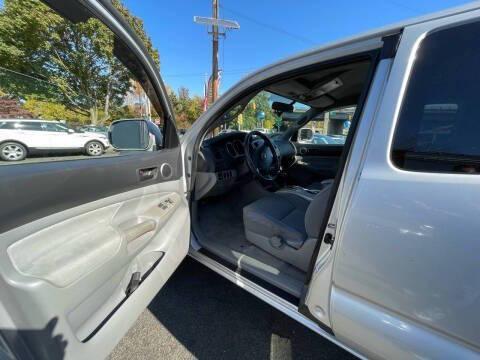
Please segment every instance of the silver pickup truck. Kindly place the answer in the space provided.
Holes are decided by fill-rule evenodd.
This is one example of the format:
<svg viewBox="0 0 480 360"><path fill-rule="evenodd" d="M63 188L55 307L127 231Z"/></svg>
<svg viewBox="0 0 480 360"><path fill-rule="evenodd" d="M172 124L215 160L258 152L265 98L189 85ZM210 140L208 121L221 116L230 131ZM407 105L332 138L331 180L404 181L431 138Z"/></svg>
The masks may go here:
<svg viewBox="0 0 480 360"><path fill-rule="evenodd" d="M249 75L212 104L179 141L173 111L157 67L139 38L109 0L45 0L45 14L58 17L51 25L60 24L67 43L84 24L103 26L110 32L117 67L124 65L149 98L153 116L116 120L110 127L109 136L116 153L92 158L58 158L4 163L0 168L0 352L12 358L48 358L95 359L107 356L187 255L316 332L359 357L377 359L471 359L480 357L480 137L480 47L480 3L476 3L392 26L327 45L284 60ZM162 127L163 141L152 152L147 123L151 117ZM306 128L340 142L299 141L299 130ZM262 110L261 125L254 113ZM19 87L1 90L15 94ZM63 101L60 93L50 101ZM68 58L64 47L58 50Z"/></svg>

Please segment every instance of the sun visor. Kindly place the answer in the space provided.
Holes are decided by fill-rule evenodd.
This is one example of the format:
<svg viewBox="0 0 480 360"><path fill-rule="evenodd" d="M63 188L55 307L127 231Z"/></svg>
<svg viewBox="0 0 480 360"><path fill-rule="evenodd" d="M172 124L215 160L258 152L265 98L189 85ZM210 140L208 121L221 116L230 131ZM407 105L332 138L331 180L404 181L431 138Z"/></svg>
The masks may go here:
<svg viewBox="0 0 480 360"><path fill-rule="evenodd" d="M321 97L308 101L308 104L313 107L318 108L325 108L331 106L335 103L330 97L326 96L321 96Z"/></svg>

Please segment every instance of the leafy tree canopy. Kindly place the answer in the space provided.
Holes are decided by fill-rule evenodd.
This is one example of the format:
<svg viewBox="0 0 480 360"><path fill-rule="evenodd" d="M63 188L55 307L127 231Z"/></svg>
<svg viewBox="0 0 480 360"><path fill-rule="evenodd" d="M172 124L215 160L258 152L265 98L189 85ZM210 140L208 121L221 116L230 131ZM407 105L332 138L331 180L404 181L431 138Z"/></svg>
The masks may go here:
<svg viewBox="0 0 480 360"><path fill-rule="evenodd" d="M181 87L178 91L177 95L173 90L169 89L168 91L168 95L173 107L175 113L177 125L178 128L183 129L189 128L193 123L201 114L203 111L202 105L204 100L201 97L197 96L190 97L188 89Z"/></svg>
<svg viewBox="0 0 480 360"><path fill-rule="evenodd" d="M25 102L32 113L40 113L44 116L65 119L89 120L93 123L109 119L112 113L122 112L124 98L132 84L132 76L128 70L113 54L114 40L113 33L97 19L90 19L82 23L74 24L64 19L38 0L4 0L4 5L0 12L0 90ZM153 59L159 66L159 55L145 31L141 20L130 13L119 0L112 0L113 4L122 14L143 41ZM42 101L50 105L40 105Z"/></svg>

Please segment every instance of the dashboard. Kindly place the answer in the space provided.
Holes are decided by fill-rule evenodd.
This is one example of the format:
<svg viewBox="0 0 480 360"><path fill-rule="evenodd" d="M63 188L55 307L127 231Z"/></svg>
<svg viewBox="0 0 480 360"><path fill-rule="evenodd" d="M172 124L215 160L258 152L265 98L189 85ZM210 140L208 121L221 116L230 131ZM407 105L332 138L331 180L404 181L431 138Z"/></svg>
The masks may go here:
<svg viewBox="0 0 480 360"><path fill-rule="evenodd" d="M203 188L202 197L220 195L227 192L233 188L238 184L252 179L251 173L245 161L245 153L244 142L247 132L236 131L218 135L203 141L199 154L197 162L197 173L201 176L196 178L202 182L209 182L208 191L204 190L205 184L196 184L196 188ZM280 137L275 137L271 140L277 148L282 158L282 166L285 168L291 166L295 160L296 149L291 142Z"/></svg>

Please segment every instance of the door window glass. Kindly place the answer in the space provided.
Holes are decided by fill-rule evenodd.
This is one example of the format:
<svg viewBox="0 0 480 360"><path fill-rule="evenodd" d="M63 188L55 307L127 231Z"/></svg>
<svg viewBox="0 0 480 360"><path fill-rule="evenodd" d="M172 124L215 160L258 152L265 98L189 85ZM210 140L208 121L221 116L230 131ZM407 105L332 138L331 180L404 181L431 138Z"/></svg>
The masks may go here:
<svg viewBox="0 0 480 360"><path fill-rule="evenodd" d="M13 122L1 122L0 120L0 129L9 130L16 128L14 127L15 123Z"/></svg>
<svg viewBox="0 0 480 360"><path fill-rule="evenodd" d="M35 131L42 131L42 127L40 122L31 122L21 121L23 122L18 122L14 123L14 129L22 130Z"/></svg>
<svg viewBox="0 0 480 360"><path fill-rule="evenodd" d="M67 127L58 125L54 123L50 123L44 122L43 124L42 122L42 127L45 131L54 132L68 132L68 128Z"/></svg>
<svg viewBox="0 0 480 360"><path fill-rule="evenodd" d="M403 102L394 136L392 148L392 161L399 168L414 171L460 173L480 173L480 144L478 140L480 132L480 121L478 121L478 94L480 90L480 74L478 67L480 56L477 45L480 34L480 22L475 22L435 32L427 36L422 42L418 50Z"/></svg>
<svg viewBox="0 0 480 360"><path fill-rule="evenodd" d="M100 156L135 155L131 152L114 150L109 141L108 130L112 122L125 119L143 119L152 123L155 134L151 134L151 144L147 150L154 151L163 149L164 114L161 103L142 65L124 43L105 25L94 17L74 23L63 17L39 0L8 0L0 4L0 84L0 119L1 129L42 131L45 137L51 131L69 133L72 151L67 150L61 153L50 154L48 146L39 151L29 151L29 147L35 148L34 139L20 131L0 132L0 165L17 164L46 161L89 159ZM2 157L2 145L6 142L26 145L27 160ZM157 50L153 48L140 20L132 16L133 28L146 44L147 50L159 66ZM128 10L119 2L112 2L122 14L128 14ZM53 141L66 141L59 138L50 138L46 142L52 144L52 149L59 147ZM2 119L19 119L12 128L11 122L1 123Z"/></svg>
<svg viewBox="0 0 480 360"><path fill-rule="evenodd" d="M297 142L302 143L309 143L315 145L337 145L344 145L350 128L352 119L356 110L356 106L350 106L348 107L340 108L323 113L320 114L306 124L303 128L299 130L297 137Z"/></svg>

